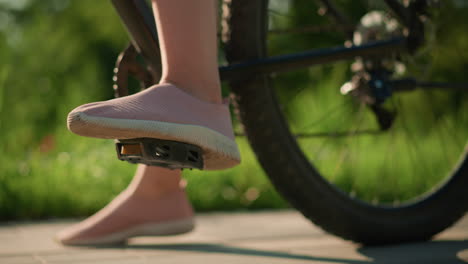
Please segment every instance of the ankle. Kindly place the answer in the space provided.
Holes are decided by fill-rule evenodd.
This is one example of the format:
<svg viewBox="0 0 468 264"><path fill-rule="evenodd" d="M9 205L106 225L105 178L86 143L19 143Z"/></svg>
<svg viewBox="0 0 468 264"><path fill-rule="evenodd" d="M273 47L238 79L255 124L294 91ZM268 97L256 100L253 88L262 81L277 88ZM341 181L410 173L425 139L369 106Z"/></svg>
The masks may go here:
<svg viewBox="0 0 468 264"><path fill-rule="evenodd" d="M202 81L196 82L192 82L180 81L166 78L162 78L159 84L164 85L171 85L176 87L180 89L194 97L198 99L209 103L220 104L222 103L221 90L221 86L219 81L201 82Z"/></svg>
<svg viewBox="0 0 468 264"><path fill-rule="evenodd" d="M143 196L150 198L156 198L167 194L176 193L182 191L183 193L183 187L181 184L182 179L180 170L172 170L160 167L153 166L139 165L134 178L130 184L127 188L127 192L132 195Z"/></svg>
<svg viewBox="0 0 468 264"><path fill-rule="evenodd" d="M181 187L170 188L166 188L154 186L150 188L145 188L149 186L141 187L141 186L136 188L129 186L124 192L128 195L130 196L148 199L158 199L168 197L185 197L186 195L185 189Z"/></svg>
<svg viewBox="0 0 468 264"><path fill-rule="evenodd" d="M139 204L152 204L156 203L159 204L161 210L168 211L164 213L171 214L176 214L171 217L181 218L193 216L194 212L192 206L184 189L175 190L169 191L168 190L156 191L152 193L146 192L142 192L138 190L130 190L126 189L124 191L128 197L130 199Z"/></svg>

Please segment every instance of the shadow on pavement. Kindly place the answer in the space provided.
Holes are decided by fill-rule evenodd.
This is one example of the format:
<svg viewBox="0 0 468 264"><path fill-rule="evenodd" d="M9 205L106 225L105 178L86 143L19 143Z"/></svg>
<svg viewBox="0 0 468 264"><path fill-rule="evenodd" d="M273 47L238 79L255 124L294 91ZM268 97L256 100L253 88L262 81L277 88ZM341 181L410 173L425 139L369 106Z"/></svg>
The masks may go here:
<svg viewBox="0 0 468 264"><path fill-rule="evenodd" d="M252 256L268 257L288 259L303 260L335 263L356 264L367 264L372 263L367 261L354 260L343 258L338 258L316 257L308 255L288 253L287 252L263 250L243 248L220 244L200 243L187 243L185 244L172 244L150 245L131 245L125 246L125 248L132 249L144 249L165 250L186 251L208 253L215 253L228 254Z"/></svg>
<svg viewBox="0 0 468 264"><path fill-rule="evenodd" d="M315 257L311 255L297 254L272 250L266 250L250 249L220 244L202 243L161 244L141 245L128 245L114 246L118 248L149 250L169 250L191 252L227 254L251 256L270 257L275 258L325 262L332 263L357 264L370 264L374 263L383 264L420 264L418 263L445 264L468 263L468 252L461 257L466 261L461 260L459 253L468 249L468 240L463 241L432 241L420 243L416 243L377 247L362 247L357 249L357 252L369 258L371 260L357 260L341 258Z"/></svg>
<svg viewBox="0 0 468 264"><path fill-rule="evenodd" d="M459 256L459 253L465 250L468 250L468 240L462 241L432 241L420 243L413 243L390 246L374 247L363 247L358 249L359 253L373 259L372 263L387 264L419 263L444 264L468 263L468 252L464 252L463 256ZM461 260L462 257L465 261Z"/></svg>

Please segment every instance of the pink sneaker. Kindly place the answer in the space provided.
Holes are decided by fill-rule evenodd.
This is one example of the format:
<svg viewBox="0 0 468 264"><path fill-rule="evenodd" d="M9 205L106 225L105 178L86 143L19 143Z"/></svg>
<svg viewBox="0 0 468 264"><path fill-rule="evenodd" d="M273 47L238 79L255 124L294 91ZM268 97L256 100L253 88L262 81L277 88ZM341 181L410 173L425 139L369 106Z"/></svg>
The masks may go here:
<svg viewBox="0 0 468 264"><path fill-rule="evenodd" d="M68 114L68 127L70 131L82 136L113 139L152 138L177 141L196 145L202 148L204 152L204 170L214 170L230 168L240 163L240 155L233 132L228 103L218 104L205 102L194 97L171 84L160 84L133 95L106 101L90 103L77 107Z"/></svg>

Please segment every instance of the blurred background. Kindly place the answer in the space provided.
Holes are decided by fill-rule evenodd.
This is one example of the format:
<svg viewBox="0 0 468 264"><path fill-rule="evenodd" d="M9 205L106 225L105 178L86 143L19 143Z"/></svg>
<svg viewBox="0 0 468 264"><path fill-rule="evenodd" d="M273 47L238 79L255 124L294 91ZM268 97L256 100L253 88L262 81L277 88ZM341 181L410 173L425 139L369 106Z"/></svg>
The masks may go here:
<svg viewBox="0 0 468 264"><path fill-rule="evenodd" d="M117 160L113 141L78 137L66 130L66 114L75 107L85 103L113 98L112 81L113 69L117 56L128 44L127 35L109 1L31 0L0 0L0 153L0 220L27 219L82 216L90 214L104 206L128 184L137 166ZM273 208L283 208L289 206L274 190L258 164L244 137L238 137L244 163L236 168L219 172L204 172L192 171L184 173L190 198L198 211ZM446 9L437 16L441 22L435 30L438 34L435 52L422 54L415 65L431 65L430 69L424 69L424 74L440 79L460 79L467 74L468 60L468 25L465 16L468 6L463 1L447 1ZM314 109L322 109L334 99L324 99L328 94L298 93L312 87L317 90L332 87L335 92L351 77L350 63L340 63L332 66L316 67L276 77L275 88L286 107L286 114L293 130L306 119L311 118L306 110L296 106L303 104L314 105ZM270 9L272 29L282 29L299 25L328 26L330 21L323 17L313 1L301 0L290 1L272 0ZM344 36L329 28L325 32L318 30L304 34L272 34L269 41L271 55L342 44ZM447 121L453 126L468 128L467 119L466 97L433 95L443 101L431 101L431 105L464 104L453 111L458 111L454 118ZM381 8L381 1L338 1L356 22L365 14L370 2L372 8ZM344 168L341 176L338 172L339 182L351 192L352 175ZM323 171L330 171L337 160L346 161L337 154L317 166ZM422 186L412 179L398 183L398 188L408 185ZM361 192L365 192L371 181L364 176ZM463 141L451 142L456 152L463 147ZM344 123L330 118L325 127ZM317 149L321 147L308 142L303 149ZM369 148L362 144L355 151L362 153ZM457 136L466 139L466 130L462 129ZM437 149L439 145L421 143L431 149ZM418 99L412 99L408 104L418 104ZM400 169L412 174L406 165ZM363 168L359 174L372 174ZM313 104L314 100L321 102L324 106ZM318 158L303 151L313 160ZM227 94L228 87L222 87ZM367 159L373 155L367 152ZM421 130L427 129L423 124ZM281 87L292 87L286 90ZM442 166L441 171L448 169Z"/></svg>

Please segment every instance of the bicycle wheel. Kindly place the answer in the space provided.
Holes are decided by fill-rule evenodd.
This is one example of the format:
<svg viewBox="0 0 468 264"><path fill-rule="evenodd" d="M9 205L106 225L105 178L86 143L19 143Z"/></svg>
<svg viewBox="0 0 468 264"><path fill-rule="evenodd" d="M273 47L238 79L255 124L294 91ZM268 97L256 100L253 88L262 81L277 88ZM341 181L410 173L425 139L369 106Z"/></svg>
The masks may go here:
<svg viewBox="0 0 468 264"><path fill-rule="evenodd" d="M456 89L432 90L423 89L391 95L381 107L393 120L390 129L376 121L376 112L357 96L340 94L340 86L353 75L348 63L339 63L332 66L319 67L275 76L250 76L230 83L246 134L263 168L278 191L305 216L325 230L343 238L367 244L380 244L426 240L448 227L465 214L468 204L468 164L466 138L468 130L468 106L467 93ZM305 9L296 4L302 1L271 1L270 6L267 0L225 0L223 19L228 28L223 32L228 62L233 63L260 58L282 51L289 52L294 48L308 46L316 35L282 38L277 36L283 29L274 28L275 25L288 25L290 11L299 12ZM442 61L441 56L463 47L467 38L458 39L458 43L445 37L449 34L457 34L463 32L454 27L435 29L444 34L445 41L432 43L431 51L423 50L420 56L409 57L405 67L414 75L429 75L442 82L458 77L449 70L467 63L467 56L451 56L450 62ZM294 23L304 23L304 17L293 19ZM328 39L335 40L337 35L327 35ZM311 16L312 2L306 12ZM428 57L435 59L435 63L428 63ZM422 60L425 68L417 72L421 65Z"/></svg>

